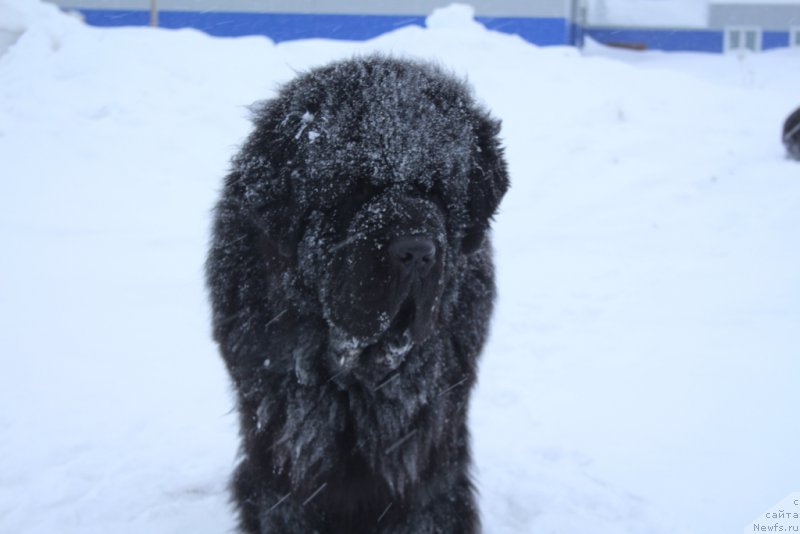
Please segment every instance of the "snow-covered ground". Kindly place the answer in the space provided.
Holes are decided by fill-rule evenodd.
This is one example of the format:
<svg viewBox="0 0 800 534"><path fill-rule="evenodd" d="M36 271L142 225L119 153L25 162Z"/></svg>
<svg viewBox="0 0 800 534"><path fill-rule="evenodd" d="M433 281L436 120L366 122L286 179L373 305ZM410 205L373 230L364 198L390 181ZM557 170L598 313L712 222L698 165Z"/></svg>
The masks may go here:
<svg viewBox="0 0 800 534"><path fill-rule="evenodd" d="M312 40L273 44L264 38L214 39L194 31L90 28L29 0L0 0L0 26L22 35L0 60L0 533L223 533L234 526L224 490L238 444L230 387L210 336L202 273L210 212L229 158L249 129L247 104L273 95L277 84L316 64L370 50L433 58L470 79L481 99L502 118L513 185L495 225L500 297L471 410L477 472L486 533L740 533L743 525L800 486L800 245L800 164L786 160L779 138L781 122L800 102L800 49L741 56L618 52L591 45L584 53L568 48L536 48L515 37L486 31L458 7L435 13L427 29L408 27L365 43Z"/></svg>

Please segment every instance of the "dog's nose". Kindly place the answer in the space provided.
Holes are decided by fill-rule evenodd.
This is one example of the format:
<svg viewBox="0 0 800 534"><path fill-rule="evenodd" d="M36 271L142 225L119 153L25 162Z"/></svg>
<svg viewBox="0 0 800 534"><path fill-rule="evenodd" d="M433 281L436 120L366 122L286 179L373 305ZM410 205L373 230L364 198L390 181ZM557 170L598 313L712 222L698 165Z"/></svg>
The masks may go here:
<svg viewBox="0 0 800 534"><path fill-rule="evenodd" d="M415 236L411 237L403 237L395 238L390 244L388 250L392 264L404 274L408 274L415 272L421 276L426 275L434 263L436 258L436 246L432 240L421 236Z"/></svg>

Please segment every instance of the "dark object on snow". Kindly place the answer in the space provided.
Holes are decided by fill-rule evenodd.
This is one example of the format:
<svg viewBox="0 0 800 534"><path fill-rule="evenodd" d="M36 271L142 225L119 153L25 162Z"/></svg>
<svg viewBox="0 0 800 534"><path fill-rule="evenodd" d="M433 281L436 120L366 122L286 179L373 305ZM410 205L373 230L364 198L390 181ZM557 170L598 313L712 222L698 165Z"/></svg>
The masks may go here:
<svg viewBox="0 0 800 534"><path fill-rule="evenodd" d="M783 142L786 147L788 153L792 158L800 161L800 108L797 108L786 120L783 127Z"/></svg>
<svg viewBox="0 0 800 534"><path fill-rule="evenodd" d="M214 335L235 385L241 419L242 457L231 484L244 533L472 533L481 530L469 474L470 456L466 419L469 395L476 378L476 362L485 339L495 292L488 224L509 184L496 122L474 100L467 86L432 65L371 55L318 68L293 80L255 113L255 128L234 161L216 210L207 275L213 309Z"/></svg>

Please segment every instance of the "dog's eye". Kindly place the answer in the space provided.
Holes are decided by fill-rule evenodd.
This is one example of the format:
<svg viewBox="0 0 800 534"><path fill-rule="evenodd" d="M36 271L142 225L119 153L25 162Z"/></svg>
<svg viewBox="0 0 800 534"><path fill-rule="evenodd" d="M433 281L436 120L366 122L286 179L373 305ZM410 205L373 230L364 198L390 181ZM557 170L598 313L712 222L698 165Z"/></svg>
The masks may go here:
<svg viewBox="0 0 800 534"><path fill-rule="evenodd" d="M425 197L429 196L431 190L430 187L426 186L425 184L419 183L415 183L414 185L414 189L418 195L422 196L420 197Z"/></svg>
<svg viewBox="0 0 800 534"><path fill-rule="evenodd" d="M349 221L362 206L374 196L376 189L368 180L359 180L353 188L349 190L346 196L339 201L336 211L339 215L337 220L345 222Z"/></svg>
<svg viewBox="0 0 800 534"><path fill-rule="evenodd" d="M371 197L374 192L375 188L370 181L365 179L366 180L360 180L358 187L353 195L355 198L362 199L366 199Z"/></svg>
<svg viewBox="0 0 800 534"><path fill-rule="evenodd" d="M445 201L442 193L440 189L435 185L428 188L422 186L418 186L418 190L422 192L422 198L424 198L434 202L439 208L443 212L447 212L447 205Z"/></svg>

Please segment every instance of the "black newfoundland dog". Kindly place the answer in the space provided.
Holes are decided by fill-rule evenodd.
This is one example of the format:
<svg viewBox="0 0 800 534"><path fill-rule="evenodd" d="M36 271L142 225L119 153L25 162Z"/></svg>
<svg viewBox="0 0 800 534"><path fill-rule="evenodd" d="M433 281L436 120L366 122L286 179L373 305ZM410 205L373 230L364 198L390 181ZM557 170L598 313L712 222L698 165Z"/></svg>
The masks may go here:
<svg viewBox="0 0 800 534"><path fill-rule="evenodd" d="M256 112L254 129L231 166L216 211L206 275L213 309L213 333L235 385L241 421L242 455L231 486L244 533L429 533L468 534L481 530L470 475L469 437L466 423L469 395L476 378L476 363L486 336L494 293L493 270L487 228L510 182L498 137L499 124L475 101L466 85L433 65L376 55L320 67L296 78Z"/></svg>
<svg viewBox="0 0 800 534"><path fill-rule="evenodd" d="M800 107L787 117L783 127L782 138L788 154L793 159L800 161Z"/></svg>

